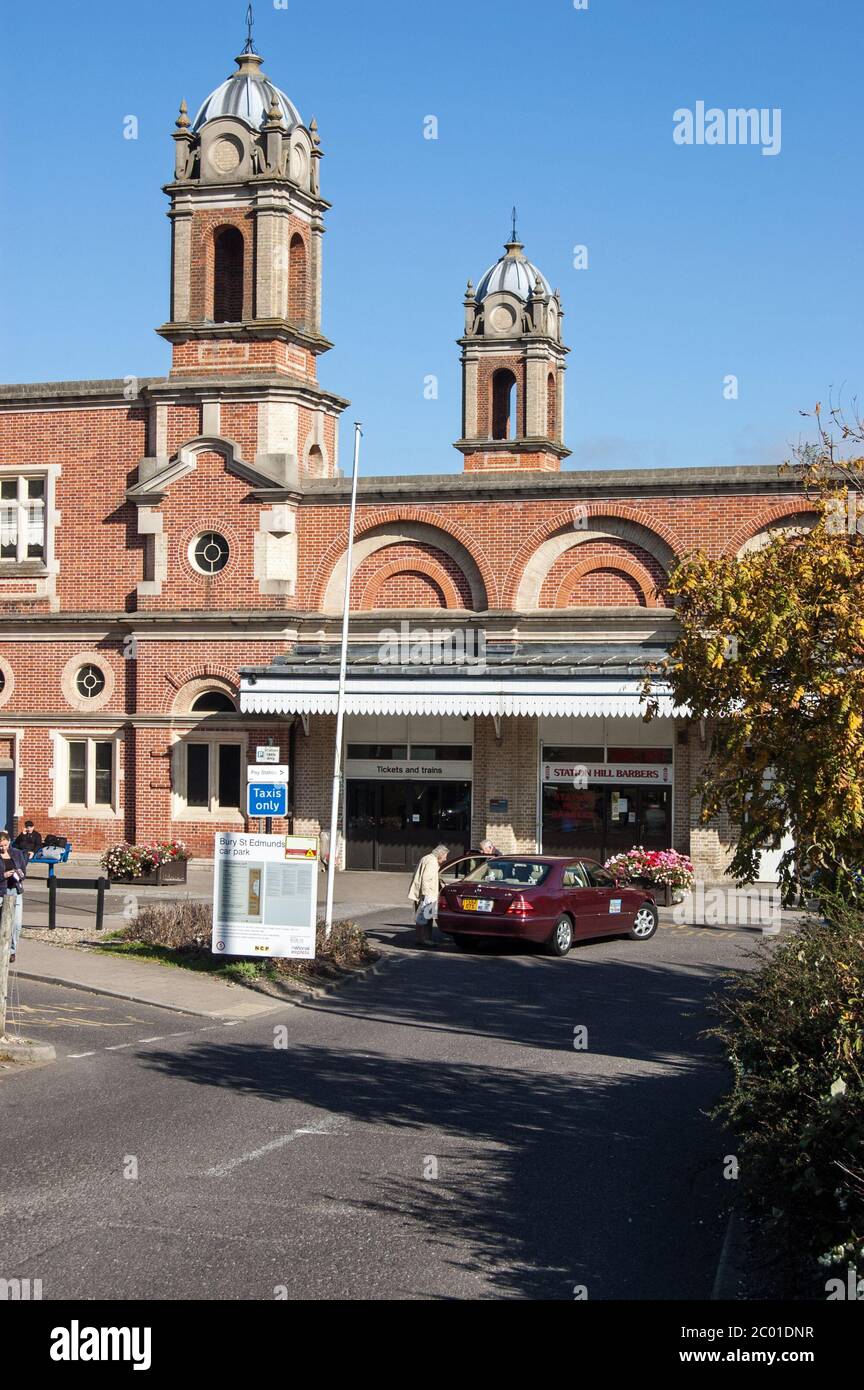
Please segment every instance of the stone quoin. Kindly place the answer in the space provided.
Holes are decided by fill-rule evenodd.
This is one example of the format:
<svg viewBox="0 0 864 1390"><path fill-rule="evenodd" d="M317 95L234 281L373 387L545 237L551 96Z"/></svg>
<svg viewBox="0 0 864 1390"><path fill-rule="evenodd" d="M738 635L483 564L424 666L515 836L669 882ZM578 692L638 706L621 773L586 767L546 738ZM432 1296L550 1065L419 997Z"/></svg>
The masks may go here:
<svg viewBox="0 0 864 1390"><path fill-rule="evenodd" d="M317 361L331 346L323 330L323 241L328 203L321 193L322 138L264 71L262 57L247 51L191 118L184 101L174 127L174 174L166 188L172 243L168 317L158 330L172 351L166 376L0 386L0 822L15 830L26 815L85 850L170 836L210 859L216 832L259 831L246 817L246 766L271 741L291 771L287 814L273 829L314 835L327 825L350 487L338 464L339 420L349 402L320 386ZM667 705L650 725L642 721L638 688L646 663L661 659L676 631L665 587L675 561L698 546L715 555L758 546L772 527L807 525L807 503L773 467L723 467L595 472L566 468L564 307L560 293L527 257L514 225L502 255L464 294L461 310L462 420L453 424L464 468L457 475L362 477L355 539L342 821L347 867L402 870L442 840L455 851L489 838L501 848L609 854L639 843L691 853L700 879L717 880L729 859L729 826L700 827L691 792L705 762L707 732Z"/></svg>

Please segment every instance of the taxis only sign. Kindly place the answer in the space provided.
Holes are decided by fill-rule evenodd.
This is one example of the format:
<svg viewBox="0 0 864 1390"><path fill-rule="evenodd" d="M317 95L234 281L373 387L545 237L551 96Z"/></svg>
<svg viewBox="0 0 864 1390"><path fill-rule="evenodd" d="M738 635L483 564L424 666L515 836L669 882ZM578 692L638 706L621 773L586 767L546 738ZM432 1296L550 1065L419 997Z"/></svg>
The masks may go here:
<svg viewBox="0 0 864 1390"><path fill-rule="evenodd" d="M212 954L222 956L236 956L313 959L315 955L319 861L318 837L234 834L227 832L215 836Z"/></svg>

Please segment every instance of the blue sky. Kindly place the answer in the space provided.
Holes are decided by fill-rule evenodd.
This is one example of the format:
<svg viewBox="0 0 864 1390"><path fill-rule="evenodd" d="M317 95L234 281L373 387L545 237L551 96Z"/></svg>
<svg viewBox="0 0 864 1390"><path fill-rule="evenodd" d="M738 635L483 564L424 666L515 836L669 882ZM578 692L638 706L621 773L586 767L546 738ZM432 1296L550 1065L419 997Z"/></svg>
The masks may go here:
<svg viewBox="0 0 864 1390"><path fill-rule="evenodd" d="M578 11L571 0L439 0L434 4L387 0L258 0L255 41L267 74L291 95L306 122L317 115L324 150L323 193L333 203L325 245L325 331L337 346L321 362L322 382L353 401L343 421L343 467L348 461L351 420L364 421L364 473L461 472L459 351L464 287L499 256L515 201L526 252L561 291L566 313L568 468L625 468L781 462L806 425L797 414L831 393L864 394L860 308L862 300L861 63L864 11L859 0L597 0ZM7 382L165 374L170 348L152 332L168 313L169 228L162 188L174 169L171 133L181 96L193 110L232 71L245 37L245 0L149 0L148 5L44 0L37 6L17 6L5 23L2 297L5 321L0 378ZM701 101L714 108L781 108L783 146L774 158L754 146L678 146L673 140L673 112ZM429 373L441 381L437 402L423 399ZM427 115L439 119L438 141L422 138ZM139 118L139 139L122 138L127 115ZM738 376L738 400L724 399L724 377ZM588 269L572 266L576 245L588 247Z"/></svg>

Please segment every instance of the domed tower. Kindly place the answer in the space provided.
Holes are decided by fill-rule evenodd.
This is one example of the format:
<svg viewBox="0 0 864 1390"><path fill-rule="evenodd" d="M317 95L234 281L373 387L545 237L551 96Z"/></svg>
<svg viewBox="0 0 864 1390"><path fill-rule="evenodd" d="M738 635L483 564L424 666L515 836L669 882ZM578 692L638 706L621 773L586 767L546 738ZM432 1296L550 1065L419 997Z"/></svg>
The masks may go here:
<svg viewBox="0 0 864 1390"><path fill-rule="evenodd" d="M335 435L334 418L347 403L322 391L317 381L317 357L332 346L321 332L322 241L327 203L321 196L319 171L322 153L315 119L306 126L292 100L262 72L263 59L252 48L251 30L246 49L236 60L237 70L206 98L192 122L184 100L175 126L175 179L164 188L172 203L171 319L157 330L174 346L170 382L195 383L209 376L256 377L264 387L262 405L274 407L263 414L257 447L264 452L295 452L302 471L317 477L335 472L335 445L326 445ZM298 440L285 439L286 428L297 416Z"/></svg>
<svg viewBox="0 0 864 1390"><path fill-rule="evenodd" d="M470 280L465 297L465 335L461 339L463 374L463 437L455 444L464 457L465 471L539 470L556 471L570 451L563 446L565 348L561 338L562 308L558 291L553 291L543 273L525 257L523 244L517 240L514 216L513 234L505 246L505 254L484 274L475 290Z"/></svg>

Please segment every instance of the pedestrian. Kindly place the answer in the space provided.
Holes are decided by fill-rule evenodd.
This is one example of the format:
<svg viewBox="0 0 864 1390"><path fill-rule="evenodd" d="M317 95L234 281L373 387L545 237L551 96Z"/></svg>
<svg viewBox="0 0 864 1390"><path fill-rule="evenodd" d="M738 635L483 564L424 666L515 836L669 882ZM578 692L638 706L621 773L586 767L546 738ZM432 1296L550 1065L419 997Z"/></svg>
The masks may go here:
<svg viewBox="0 0 864 1390"><path fill-rule="evenodd" d="M434 947L434 922L437 917L437 907L440 888L440 870L450 855L446 845L438 845L433 851L422 858L417 865L408 895L415 908L415 942L418 947Z"/></svg>
<svg viewBox="0 0 864 1390"><path fill-rule="evenodd" d="M23 884L26 873L28 860L25 854L12 846L8 832L4 830L0 834L0 907L8 894L15 894L15 912L13 920L10 960L13 964L16 958L18 941L23 921Z"/></svg>
<svg viewBox="0 0 864 1390"><path fill-rule="evenodd" d="M500 857L501 851L496 847L492 841L485 839L480 843L480 851L482 855L489 857Z"/></svg>
<svg viewBox="0 0 864 1390"><path fill-rule="evenodd" d="M13 843L12 847L27 855L28 862L41 851L43 844L43 838L36 828L33 821L29 819L24 821L24 831L17 836Z"/></svg>

